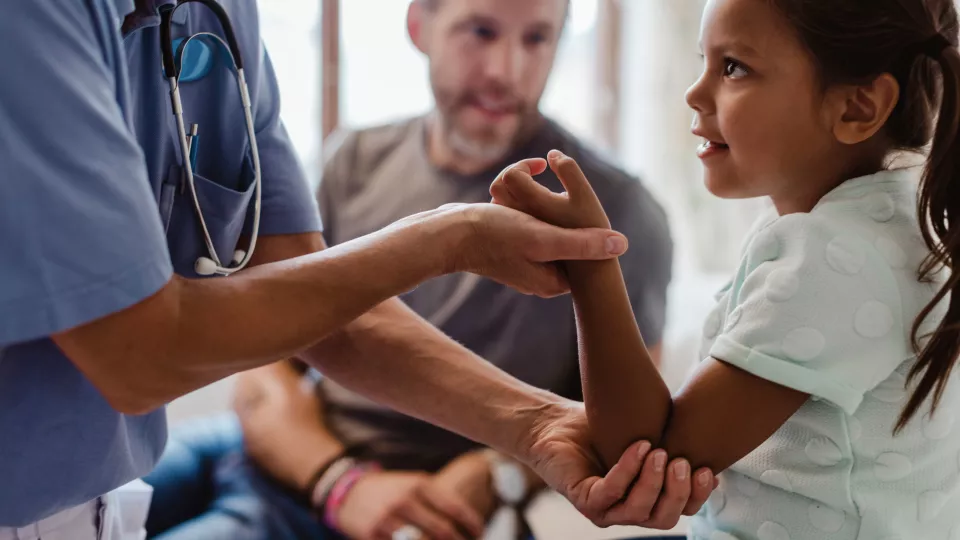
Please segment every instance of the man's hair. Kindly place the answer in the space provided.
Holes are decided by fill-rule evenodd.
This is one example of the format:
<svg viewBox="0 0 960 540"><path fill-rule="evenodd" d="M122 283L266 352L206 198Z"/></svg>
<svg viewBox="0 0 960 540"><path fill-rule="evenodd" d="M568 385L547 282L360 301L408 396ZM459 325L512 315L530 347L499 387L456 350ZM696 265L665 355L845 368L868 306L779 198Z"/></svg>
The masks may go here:
<svg viewBox="0 0 960 540"><path fill-rule="evenodd" d="M423 6L423 8L429 11L434 12L439 8L443 0L413 0L419 3ZM570 10L570 6L571 0L566 0L566 14L569 15Z"/></svg>

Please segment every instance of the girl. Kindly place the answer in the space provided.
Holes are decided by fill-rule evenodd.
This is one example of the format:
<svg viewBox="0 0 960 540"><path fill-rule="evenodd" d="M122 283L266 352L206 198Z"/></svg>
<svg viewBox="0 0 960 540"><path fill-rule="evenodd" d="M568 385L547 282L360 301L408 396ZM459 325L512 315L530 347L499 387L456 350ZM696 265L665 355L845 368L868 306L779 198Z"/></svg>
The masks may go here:
<svg viewBox="0 0 960 540"><path fill-rule="evenodd" d="M960 351L960 293L960 274L950 273L960 258L960 63L957 11L952 0L709 0L700 32L706 69L686 97L695 112L694 133L705 140L699 150L709 191L724 198L769 196L777 212L761 220L745 245L740 266L707 322L701 365L678 395L671 397L649 358L634 324L617 262L566 264L577 313L585 400L597 448L608 465L634 439L654 439L661 448L652 459L678 455L669 472L683 477L696 465L723 471L721 487L691 523L692 538L713 540L914 539L960 540L960 383L953 369ZM547 167L542 160L528 160L502 174L491 188L494 200L564 226L609 226L603 211L575 163L553 152L548 164L563 181L568 193L554 195L532 179ZM933 142L923 168L892 169L890 160L902 151L919 151Z"/></svg>

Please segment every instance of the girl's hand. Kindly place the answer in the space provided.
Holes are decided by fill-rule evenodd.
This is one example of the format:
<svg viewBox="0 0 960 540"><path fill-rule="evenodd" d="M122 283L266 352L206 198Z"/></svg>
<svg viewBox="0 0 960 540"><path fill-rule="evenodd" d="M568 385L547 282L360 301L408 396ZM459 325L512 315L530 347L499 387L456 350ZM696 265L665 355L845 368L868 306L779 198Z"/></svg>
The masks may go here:
<svg viewBox="0 0 960 540"><path fill-rule="evenodd" d="M524 160L505 169L495 180L491 186L490 191L494 203L509 207L526 213L548 223L566 228L610 228L610 223L595 193L576 162L559 151L554 150L549 153L546 161L539 158ZM566 191L562 193L554 193L544 186L535 181L533 177L545 171L548 165L562 183Z"/></svg>

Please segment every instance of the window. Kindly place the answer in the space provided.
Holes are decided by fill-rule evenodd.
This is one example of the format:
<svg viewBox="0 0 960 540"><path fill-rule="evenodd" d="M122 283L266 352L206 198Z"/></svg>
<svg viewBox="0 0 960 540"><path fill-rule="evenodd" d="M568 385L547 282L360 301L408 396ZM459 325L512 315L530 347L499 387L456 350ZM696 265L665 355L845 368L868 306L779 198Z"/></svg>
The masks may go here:
<svg viewBox="0 0 960 540"><path fill-rule="evenodd" d="M281 116L311 183L316 183L321 143L320 112L320 42L319 38L320 0L260 0L258 4L261 21L261 35L274 66L280 90Z"/></svg>
<svg viewBox="0 0 960 540"><path fill-rule="evenodd" d="M405 21L409 0L350 0L341 2L341 124L350 127L363 127L391 122L426 112L434 105L428 79L427 63L408 38ZM553 73L542 101L542 109L574 132L587 135L592 133L594 120L591 107L570 106L570 103L593 103L595 98L592 73L594 68L598 0L572 0L570 19L562 40Z"/></svg>
<svg viewBox="0 0 960 540"><path fill-rule="evenodd" d="M702 323L713 303L712 295L737 268L742 240L765 202L760 200L738 201L721 200L708 192L702 183L702 167L694 152L700 141L689 132L693 114L685 102L685 91L698 77L702 68L697 47L703 0L678 2L639 1L622 2L624 31L621 73L621 157L626 167L640 175L665 207L669 216L676 249L673 284L669 299L667 333L665 344L665 363L674 369L674 384L696 356Z"/></svg>

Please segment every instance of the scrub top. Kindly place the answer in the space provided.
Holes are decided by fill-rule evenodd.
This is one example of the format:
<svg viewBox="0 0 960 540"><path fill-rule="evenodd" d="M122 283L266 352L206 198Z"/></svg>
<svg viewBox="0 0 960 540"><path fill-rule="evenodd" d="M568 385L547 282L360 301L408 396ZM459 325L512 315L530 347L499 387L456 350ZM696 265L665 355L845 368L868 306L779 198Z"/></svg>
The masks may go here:
<svg viewBox="0 0 960 540"><path fill-rule="evenodd" d="M118 413L47 337L133 305L160 290L174 273L194 278L193 261L206 253L188 191L180 190L180 158L166 80L162 73L156 5L169 0L146 0L148 9L135 26L120 30L124 16L134 11L133 0L6 1L0 23L0 44L6 53L0 87L0 302L0 526L22 526L97 497L150 471L166 441L165 411L133 416ZM248 220L253 189L244 118L233 76L221 53L214 53L209 74L181 86L185 121L200 124L195 186L220 259L229 261ZM250 89L263 174L262 236L320 231L316 205L279 116L279 94L271 64L260 40L256 0L220 0L232 21L239 44ZM223 35L216 17L200 4L190 3L179 9L173 23L174 38L207 30Z"/></svg>

